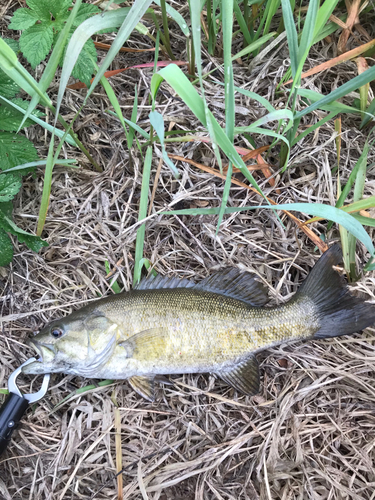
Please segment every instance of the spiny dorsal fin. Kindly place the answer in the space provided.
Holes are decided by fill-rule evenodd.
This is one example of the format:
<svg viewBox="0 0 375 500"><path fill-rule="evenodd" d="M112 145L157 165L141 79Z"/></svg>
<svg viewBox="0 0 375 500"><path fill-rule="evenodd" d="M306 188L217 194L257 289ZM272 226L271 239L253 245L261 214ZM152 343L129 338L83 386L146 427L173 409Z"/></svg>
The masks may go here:
<svg viewBox="0 0 375 500"><path fill-rule="evenodd" d="M253 306L262 306L269 300L267 294L267 288L261 283L255 280L256 275L248 272L242 272L235 268L226 268L216 272L199 283L193 288L197 289L217 293L237 299L248 303Z"/></svg>
<svg viewBox="0 0 375 500"><path fill-rule="evenodd" d="M141 290L151 289L182 288L190 288L194 287L194 283L187 279L180 279L175 277L171 277L159 275L155 276L151 275L150 276L143 278L138 285L135 286L134 289Z"/></svg>
<svg viewBox="0 0 375 500"><path fill-rule="evenodd" d="M175 288L193 288L200 290L221 294L235 299L244 301L253 306L262 306L268 302L267 289L264 285L256 280L256 275L248 272L242 272L235 268L225 268L214 273L197 284L187 279L172 278L159 275L155 277L151 275L145 278L134 288L138 290L172 289Z"/></svg>
<svg viewBox="0 0 375 500"><path fill-rule="evenodd" d="M232 367L224 369L216 373L221 379L238 391L244 394L253 395L259 392L259 366L255 356L251 356L251 357L239 363Z"/></svg>
<svg viewBox="0 0 375 500"><path fill-rule="evenodd" d="M156 399L155 398L154 377L140 376L133 376L128 379L128 381L131 386L136 392L149 401L152 402Z"/></svg>

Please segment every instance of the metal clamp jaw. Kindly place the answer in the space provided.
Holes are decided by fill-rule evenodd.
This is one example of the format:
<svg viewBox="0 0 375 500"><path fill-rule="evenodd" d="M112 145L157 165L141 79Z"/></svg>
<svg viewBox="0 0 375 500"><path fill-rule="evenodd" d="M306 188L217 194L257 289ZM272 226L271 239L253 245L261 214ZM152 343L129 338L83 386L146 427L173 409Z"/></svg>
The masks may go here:
<svg viewBox="0 0 375 500"><path fill-rule="evenodd" d="M28 406L44 397L48 389L50 374L44 375L41 389L35 393L26 394L22 394L17 385L17 378L20 374L24 366L32 362L36 361L36 358L30 358L12 373L8 381L9 394L4 403L0 408L0 456L6 448L10 441L12 433L19 423Z"/></svg>

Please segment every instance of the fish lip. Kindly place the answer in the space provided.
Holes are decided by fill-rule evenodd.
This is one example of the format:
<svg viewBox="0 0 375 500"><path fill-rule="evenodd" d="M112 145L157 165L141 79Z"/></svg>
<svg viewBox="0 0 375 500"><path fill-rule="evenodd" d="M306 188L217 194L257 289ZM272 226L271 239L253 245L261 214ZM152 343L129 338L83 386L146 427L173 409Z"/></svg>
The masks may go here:
<svg viewBox="0 0 375 500"><path fill-rule="evenodd" d="M42 362L44 361L43 350L44 349L48 350L46 352L50 351L49 354L53 353L54 357L56 354L56 352L54 347L53 344L49 344L40 342L34 339L30 339L28 342L29 346L30 344L34 349L38 355L37 361Z"/></svg>

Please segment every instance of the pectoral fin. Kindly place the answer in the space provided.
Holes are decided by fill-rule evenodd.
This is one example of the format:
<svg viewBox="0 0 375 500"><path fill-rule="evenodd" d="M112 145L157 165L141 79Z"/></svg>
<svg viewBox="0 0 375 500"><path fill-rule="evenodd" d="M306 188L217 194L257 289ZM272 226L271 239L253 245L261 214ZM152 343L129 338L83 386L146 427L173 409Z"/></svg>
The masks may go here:
<svg viewBox="0 0 375 500"><path fill-rule="evenodd" d="M128 379L128 381L131 386L136 392L149 401L153 402L155 400L155 396L154 377L140 376L133 376Z"/></svg>
<svg viewBox="0 0 375 500"><path fill-rule="evenodd" d="M233 367L222 370L216 373L221 379L238 391L247 395L253 395L259 392L259 365L254 355L244 361L237 364Z"/></svg>
<svg viewBox="0 0 375 500"><path fill-rule="evenodd" d="M164 351L169 340L169 332L167 328L159 327L138 332L118 345L125 349L127 356L141 361L146 360L148 361L153 360L158 360L160 356Z"/></svg>

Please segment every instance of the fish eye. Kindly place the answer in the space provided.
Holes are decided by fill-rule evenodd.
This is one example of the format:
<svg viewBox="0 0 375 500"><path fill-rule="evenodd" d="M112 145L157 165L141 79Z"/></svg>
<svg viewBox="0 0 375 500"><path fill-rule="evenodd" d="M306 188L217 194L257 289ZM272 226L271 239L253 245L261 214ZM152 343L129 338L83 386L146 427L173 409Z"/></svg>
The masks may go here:
<svg viewBox="0 0 375 500"><path fill-rule="evenodd" d="M64 332L62 328L58 327L54 327L53 329L52 327L51 334L52 336L57 339L61 337L62 336Z"/></svg>

